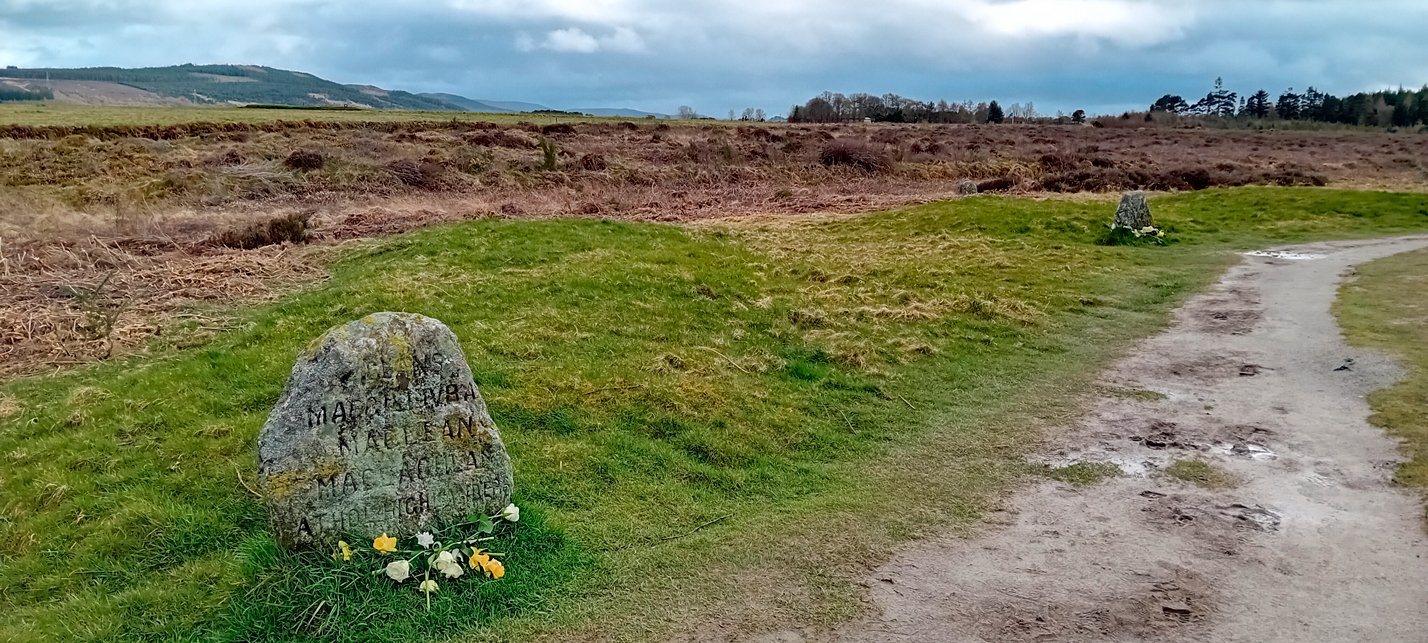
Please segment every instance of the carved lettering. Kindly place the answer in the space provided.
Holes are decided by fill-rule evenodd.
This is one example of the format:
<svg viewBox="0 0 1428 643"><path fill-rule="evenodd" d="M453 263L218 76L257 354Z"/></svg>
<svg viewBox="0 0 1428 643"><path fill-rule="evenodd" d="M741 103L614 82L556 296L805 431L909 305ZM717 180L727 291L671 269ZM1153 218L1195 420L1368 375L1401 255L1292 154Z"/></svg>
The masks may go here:
<svg viewBox="0 0 1428 643"><path fill-rule="evenodd" d="M403 313L381 313L330 331L318 341L321 349L304 353L295 364L287 394L269 418L259 438L260 479L280 542L290 547L331 545L337 538L368 539L383 532L404 538L431 527L432 520L458 518L474 513L495 513L509 501L510 466L499 436L489 418L454 335L437 321Z"/></svg>

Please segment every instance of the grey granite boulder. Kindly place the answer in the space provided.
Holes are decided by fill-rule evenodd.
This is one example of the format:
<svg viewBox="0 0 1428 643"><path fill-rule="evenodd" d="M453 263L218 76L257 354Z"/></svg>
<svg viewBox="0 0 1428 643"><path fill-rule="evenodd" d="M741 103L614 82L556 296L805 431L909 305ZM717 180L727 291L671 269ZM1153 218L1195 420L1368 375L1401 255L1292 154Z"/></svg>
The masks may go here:
<svg viewBox="0 0 1428 643"><path fill-rule="evenodd" d="M300 354L282 396L261 431L258 444L260 491L267 503L277 539L289 548L331 545L341 536L368 539L378 535L411 536L442 520L461 519L472 513L496 513L509 503L513 483L511 463L453 332L436 319L408 313L377 313L329 330Z"/></svg>
<svg viewBox="0 0 1428 643"><path fill-rule="evenodd" d="M1139 230L1152 225L1151 214L1144 193L1139 191L1124 192L1116 211L1113 225L1117 228L1126 228L1134 230Z"/></svg>

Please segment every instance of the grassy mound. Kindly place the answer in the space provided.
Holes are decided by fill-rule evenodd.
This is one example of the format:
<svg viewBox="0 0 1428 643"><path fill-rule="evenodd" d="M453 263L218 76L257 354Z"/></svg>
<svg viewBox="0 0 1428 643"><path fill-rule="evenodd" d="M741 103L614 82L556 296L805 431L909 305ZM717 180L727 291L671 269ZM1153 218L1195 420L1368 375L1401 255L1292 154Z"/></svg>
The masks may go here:
<svg viewBox="0 0 1428 643"><path fill-rule="evenodd" d="M1401 440L1407 460L1400 465L1395 477L1398 483L1428 489L1428 408L1428 350L1428 308L1424 304L1423 293L1428 292L1428 251L1416 251L1383 258L1355 268L1356 278L1342 287L1334 310L1351 344L1385 350L1399 359L1406 371L1405 378L1395 385L1372 393L1369 400L1373 413L1371 421Z"/></svg>
<svg viewBox="0 0 1428 643"><path fill-rule="evenodd" d="M855 580L894 544L925 530L975 521L984 501L1030 470L1022 458L1040 429L1067 417L1099 366L1163 322L1167 310L1235 259L1224 250L1279 241L1428 229L1422 196L1279 189L1200 192L1156 200L1152 207L1183 241L1167 248L1099 246L1107 204L981 198L850 218L760 220L682 227L583 220L479 221L433 229L358 247L336 264L326 285L252 312L245 327L200 348L0 386L0 612L0 640L425 640L450 636L502 638L579 631L617 638L657 638L679 623L717 615L754 628L771 621L833 622L857 610ZM508 545L507 578L469 592L442 592L428 613L419 594L336 573L325 555L284 555L271 542L262 503L243 487L255 478L255 437L301 347L330 326L383 309L415 312L442 319L455 330L514 460L522 521Z"/></svg>

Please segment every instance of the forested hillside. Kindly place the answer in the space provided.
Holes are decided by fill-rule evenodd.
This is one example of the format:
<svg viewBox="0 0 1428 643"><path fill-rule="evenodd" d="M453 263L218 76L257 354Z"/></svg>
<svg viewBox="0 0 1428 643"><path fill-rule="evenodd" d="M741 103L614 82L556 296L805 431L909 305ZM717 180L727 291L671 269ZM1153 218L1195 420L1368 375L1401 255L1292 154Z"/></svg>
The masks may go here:
<svg viewBox="0 0 1428 643"><path fill-rule="evenodd" d="M199 104L222 103L251 103L308 106L343 104L368 107L447 111L463 111L463 107L438 98L401 91L335 83L307 73L250 65L186 65L131 69L108 67L69 69L53 69L41 68L0 70L0 78L25 79L32 81L89 81L110 82L143 90L162 96L187 100ZM33 100L46 97L29 92L12 91L13 100Z"/></svg>

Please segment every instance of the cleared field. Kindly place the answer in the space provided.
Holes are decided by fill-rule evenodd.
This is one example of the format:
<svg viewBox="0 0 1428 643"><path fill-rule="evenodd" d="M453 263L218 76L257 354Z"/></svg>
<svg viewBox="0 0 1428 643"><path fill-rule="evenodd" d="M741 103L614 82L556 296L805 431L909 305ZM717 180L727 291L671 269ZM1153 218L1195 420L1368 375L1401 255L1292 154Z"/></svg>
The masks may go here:
<svg viewBox="0 0 1428 643"><path fill-rule="evenodd" d="M536 114L447 112L429 111L379 110L272 109L227 107L186 107L96 106L53 104L0 103L0 125L83 127L100 127L150 125L173 125L208 122L219 123L257 123L277 121L360 122L484 122L507 124L522 122L544 123L630 120L626 119Z"/></svg>
<svg viewBox="0 0 1428 643"><path fill-rule="evenodd" d="M356 245L343 251L326 283L240 315L238 326L203 345L0 385L0 487L6 500L0 527L0 638L19 640L383 640L538 638L659 639L717 614L750 630L776 623L834 623L860 610L856 581L897 543L930 529L970 525L1010 483L1034 472L1022 459L1041 431L1073 414L1099 367L1164 322L1165 312L1235 259L1228 251L1276 242L1428 230L1428 206L1421 195L1241 187L1153 199L1156 218L1179 241L1163 247L1099 246L1111 209L1107 203L981 197L860 216L759 218L681 226L590 220L472 221ZM516 463L517 500L526 511L512 541L505 581L435 595L428 613L420 596L372 578L337 575L326 553L293 556L275 549L261 502L242 488L255 475L254 438L300 347L332 325L378 310L407 310L442 318L456 330Z"/></svg>

